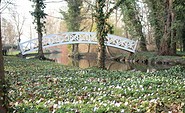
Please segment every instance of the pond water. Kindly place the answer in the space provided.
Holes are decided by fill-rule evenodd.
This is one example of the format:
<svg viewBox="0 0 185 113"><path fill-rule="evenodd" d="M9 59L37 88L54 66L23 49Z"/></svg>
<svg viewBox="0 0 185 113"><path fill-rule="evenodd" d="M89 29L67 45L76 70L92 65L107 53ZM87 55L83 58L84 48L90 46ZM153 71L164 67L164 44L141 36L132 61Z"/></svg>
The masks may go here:
<svg viewBox="0 0 185 113"><path fill-rule="evenodd" d="M106 63L106 67L108 70L121 71L127 71L129 70L134 71L151 72L158 70L167 69L171 67L170 65L150 65L134 63L122 62L113 61L107 60ZM57 53L53 54L49 54L45 56L50 59L51 59L60 64L70 66L74 66L82 68L82 69L91 67L96 66L97 61L95 60L97 59L82 59L76 60L69 57L68 56L67 54Z"/></svg>

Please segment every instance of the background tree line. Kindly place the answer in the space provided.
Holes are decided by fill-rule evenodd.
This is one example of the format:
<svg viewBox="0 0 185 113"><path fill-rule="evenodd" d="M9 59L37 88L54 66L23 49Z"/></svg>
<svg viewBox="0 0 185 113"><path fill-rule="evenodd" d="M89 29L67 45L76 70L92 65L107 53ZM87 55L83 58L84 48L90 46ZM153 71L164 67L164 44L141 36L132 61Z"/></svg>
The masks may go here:
<svg viewBox="0 0 185 113"><path fill-rule="evenodd" d="M118 11L119 12L122 18L122 24L123 24L122 28L115 28L118 26L114 22L110 21L112 19L108 18L107 20L111 27L112 25L112 29L116 34L118 29L122 29L122 34L118 34L133 39L138 40L140 41L139 46L141 51L148 51L146 50L152 51L150 50L155 51L160 55L175 55L177 50L185 51L184 36L184 19L185 1L181 0L167 0L163 1L147 0L125 0L120 6L119 4L118 10L114 10L114 11L111 15L112 18ZM74 5L77 5L73 7L80 8L78 12L72 11L71 10L75 8L70 8L70 4L74 4L72 2L68 2L69 9L68 12L68 16L67 18L63 11L62 13L65 18L68 27L75 26L79 26L79 29L82 25L82 20L87 20L91 18L92 20L96 18L96 14L100 13L100 10L99 12L95 12L95 3L97 4L97 1L93 2L86 0L81 0L80 5L76 4ZM104 5L105 6L103 10L105 11L111 6L117 2L118 1L111 0L113 1L106 0L102 6ZM78 14L78 16L76 16L76 21L74 20L70 22L69 21L70 16L75 15L74 13ZM83 9L87 9L87 11L86 15L84 15L80 14L85 10ZM98 22L96 21L94 25L95 25L95 29L97 32L98 27L97 26ZM83 30L88 32L90 28L86 29ZM116 16L113 20L113 21L117 21ZM94 10L88 10L88 8L90 9L90 7ZM153 45L151 50L150 47L151 45ZM91 14L95 16L90 17ZM76 30L71 30L74 31L78 31ZM78 22L75 24L73 23ZM71 27L74 28L76 27Z"/></svg>

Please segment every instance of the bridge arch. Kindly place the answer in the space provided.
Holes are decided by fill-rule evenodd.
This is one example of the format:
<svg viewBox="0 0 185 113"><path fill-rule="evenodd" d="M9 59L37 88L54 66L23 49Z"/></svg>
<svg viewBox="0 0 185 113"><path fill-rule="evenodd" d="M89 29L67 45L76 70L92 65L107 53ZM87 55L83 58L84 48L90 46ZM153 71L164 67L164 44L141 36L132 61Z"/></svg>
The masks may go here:
<svg viewBox="0 0 185 113"><path fill-rule="evenodd" d="M76 43L83 44L98 44L96 36L96 32L62 32L64 33L52 34L44 36L42 41L43 43L43 48L46 48L59 45L70 44L78 44ZM136 48L138 41L131 40L129 39L114 35L108 34L107 38L105 42L105 45L121 49L134 53L136 50ZM24 55L38 50L38 39L36 38L23 42L19 43L19 45L22 55Z"/></svg>

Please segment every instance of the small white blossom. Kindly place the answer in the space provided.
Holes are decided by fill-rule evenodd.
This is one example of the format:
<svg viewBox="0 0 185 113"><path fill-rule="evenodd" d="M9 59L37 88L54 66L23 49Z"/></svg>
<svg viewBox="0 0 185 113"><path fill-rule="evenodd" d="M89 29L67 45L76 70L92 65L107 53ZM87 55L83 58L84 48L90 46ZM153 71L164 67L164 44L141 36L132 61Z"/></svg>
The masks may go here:
<svg viewBox="0 0 185 113"><path fill-rule="evenodd" d="M95 106L93 110L94 112L99 108Z"/></svg>
<svg viewBox="0 0 185 113"><path fill-rule="evenodd" d="M122 108L121 113L124 113L124 109L123 110Z"/></svg>
<svg viewBox="0 0 185 113"><path fill-rule="evenodd" d="M116 108L117 107L120 107L121 103L122 102L118 103L115 103Z"/></svg>
<svg viewBox="0 0 185 113"><path fill-rule="evenodd" d="M126 106L130 103L127 102L125 102L124 105Z"/></svg>

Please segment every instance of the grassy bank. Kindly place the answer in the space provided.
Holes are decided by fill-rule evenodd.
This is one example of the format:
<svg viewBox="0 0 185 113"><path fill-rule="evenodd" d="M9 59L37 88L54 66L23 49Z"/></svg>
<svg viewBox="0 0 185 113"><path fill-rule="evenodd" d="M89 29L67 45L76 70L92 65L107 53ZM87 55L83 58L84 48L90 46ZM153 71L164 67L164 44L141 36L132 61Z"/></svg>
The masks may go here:
<svg viewBox="0 0 185 113"><path fill-rule="evenodd" d="M19 113L48 113L52 112L61 113L80 113L91 113L95 112L97 113L110 112L121 113L119 112L130 113L158 113L163 111L166 113L169 111L176 111L176 113L182 113L185 109L184 105L185 101L185 70L178 66L172 68L168 70L153 73L131 72L124 72L100 70L93 68L83 70L71 67L63 66L53 62L35 60L31 60L21 59L14 57L5 57L5 67L7 80L10 85L9 96L11 100L10 103L11 112L16 111Z"/></svg>
<svg viewBox="0 0 185 113"><path fill-rule="evenodd" d="M167 64L176 65L185 65L185 54L182 52L178 52L176 56L161 56L156 54L158 53L152 52L135 52L137 53L133 54L130 56L126 55L128 56L123 56L123 60L125 57L125 60L129 60L130 62L130 60L134 62L149 64L164 64L167 65L165 64L169 65ZM120 59L122 59L121 57Z"/></svg>

